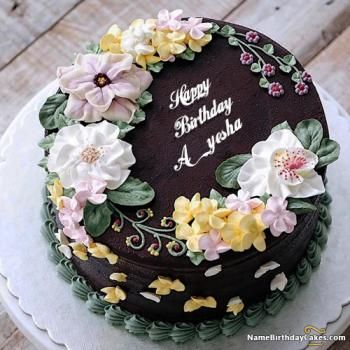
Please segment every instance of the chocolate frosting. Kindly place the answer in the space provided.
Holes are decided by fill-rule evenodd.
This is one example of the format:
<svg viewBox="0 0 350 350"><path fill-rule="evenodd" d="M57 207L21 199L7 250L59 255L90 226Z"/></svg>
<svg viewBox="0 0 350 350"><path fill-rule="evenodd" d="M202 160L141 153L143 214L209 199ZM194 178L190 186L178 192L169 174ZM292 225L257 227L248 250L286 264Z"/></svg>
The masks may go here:
<svg viewBox="0 0 350 350"><path fill-rule="evenodd" d="M150 205L155 215L150 221L151 225L160 227L160 220L165 216L171 216L175 199L182 195L190 198L198 191L204 198L213 187L225 196L230 192L220 187L215 181L215 170L222 161L234 155L250 153L253 145L269 136L273 127L286 120L293 129L301 120L313 118L321 122L327 137L328 131L323 109L314 84L309 84L309 94L302 96L297 95L289 75L279 72L270 80L279 82L284 86L285 94L278 98L273 98L259 86L259 76L250 71L249 66L240 64L241 51L237 48L229 46L226 38L214 35L213 39L193 61L176 59L174 63L166 63L162 71L154 74L154 80L149 90L153 96L153 102L144 109L148 118L126 137L126 141L131 142L137 162L131 170L133 176L148 182L155 189L156 197ZM196 268L187 257L172 257L164 247L158 257L151 256L146 248L155 240L149 236L144 250L134 250L124 244L126 237L134 233L128 225L119 234L111 229L96 240L109 246L120 258L117 265L109 265L107 261L90 257L88 262L83 262L74 256L73 261L79 273L87 279L95 289L116 285L109 279L110 274L118 271L128 274L128 281L122 285L129 297L120 304L124 309L156 320L197 322L222 316L226 310L226 304L231 297L240 296L246 305L262 300L269 290L271 280L275 274L283 271L287 274L294 269L303 254L315 228L318 216L318 212L298 217L298 224L293 233L275 238L268 234L266 251L259 253L254 248L243 253L229 252L221 255L220 259L212 262L203 262ZM174 123L181 115L197 116L199 108L204 105L211 107L214 98L218 103L230 97L233 102L231 115L227 116L219 115L180 138L175 137ZM225 128L225 119L232 123L240 117L242 128L216 146L214 154L204 158L194 167L183 166L180 171L175 171L174 166L181 155L182 148L185 143L193 163L208 150L207 139ZM146 287L159 275L180 279L186 286L185 292L180 293L174 292L162 298L159 305L144 298L138 293L151 290ZM176 109L169 109L171 93L186 84L189 89L207 79L211 84L208 97L203 98L188 106L179 105ZM203 308L191 313L183 313L183 304L192 296L214 296L218 303L217 309ZM263 264L272 260L278 262L281 266L258 279L254 278L255 271ZM284 56L290 52L260 33L260 45L273 43L277 55ZM203 276L208 267L222 264L222 272L210 278ZM135 208L123 208L128 215L135 216ZM239 32L245 33L249 29L236 25L232 25ZM221 26L229 23L214 21ZM313 198L314 203L318 205L318 198ZM267 58L268 63L276 64Z"/></svg>

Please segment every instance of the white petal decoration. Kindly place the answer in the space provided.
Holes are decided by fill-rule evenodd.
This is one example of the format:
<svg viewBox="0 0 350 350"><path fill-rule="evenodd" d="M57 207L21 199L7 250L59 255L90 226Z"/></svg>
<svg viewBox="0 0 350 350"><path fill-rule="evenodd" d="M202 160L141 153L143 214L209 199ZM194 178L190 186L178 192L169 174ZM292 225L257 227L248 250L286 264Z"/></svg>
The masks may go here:
<svg viewBox="0 0 350 350"><path fill-rule="evenodd" d="M64 245L68 245L69 243L68 239L64 234L62 229L59 229L58 232L55 233L55 235L59 242Z"/></svg>
<svg viewBox="0 0 350 350"><path fill-rule="evenodd" d="M242 303L242 301L240 297L236 296L236 297L231 298L228 303L227 306L230 306L240 304Z"/></svg>
<svg viewBox="0 0 350 350"><path fill-rule="evenodd" d="M210 277L216 275L222 271L222 265L220 264L218 265L214 265L216 266L211 267L205 271L204 275L206 276L204 277Z"/></svg>
<svg viewBox="0 0 350 350"><path fill-rule="evenodd" d="M140 292L140 296L141 295L145 298L147 299L155 302L158 303L161 301L161 297L155 294L156 293L148 292Z"/></svg>
<svg viewBox="0 0 350 350"><path fill-rule="evenodd" d="M259 142L252 147L252 158L247 161L242 167L238 176L238 182L242 190L247 191L253 196L261 196L266 193L283 198L291 197L298 198L305 198L324 193L325 190L322 178L314 169L318 161L318 157L310 151L304 149L301 143L292 131L284 129L272 133L266 141Z"/></svg>
<svg viewBox="0 0 350 350"><path fill-rule="evenodd" d="M118 188L126 180L130 173L129 167L135 163L135 158L132 152L132 146L128 143L117 138L120 131L116 125L104 121L97 124L91 124L84 126L80 124L64 127L58 132L48 158L48 168L50 172L56 172L61 180L63 187L67 188L74 187L74 184L84 180L89 177L96 178L107 182L107 188L112 190Z"/></svg>
<svg viewBox="0 0 350 350"><path fill-rule="evenodd" d="M271 282L270 287L271 291L277 290L283 291L288 282L287 278L283 272L281 273L276 275L272 281Z"/></svg>
<svg viewBox="0 0 350 350"><path fill-rule="evenodd" d="M279 267L280 265L280 264L274 261L270 261L260 266L260 268L255 272L254 276L255 278L259 278L267 272L275 269Z"/></svg>
<svg viewBox="0 0 350 350"><path fill-rule="evenodd" d="M71 259L72 257L72 253L70 247L67 245L60 245L58 248L58 249L67 259Z"/></svg>

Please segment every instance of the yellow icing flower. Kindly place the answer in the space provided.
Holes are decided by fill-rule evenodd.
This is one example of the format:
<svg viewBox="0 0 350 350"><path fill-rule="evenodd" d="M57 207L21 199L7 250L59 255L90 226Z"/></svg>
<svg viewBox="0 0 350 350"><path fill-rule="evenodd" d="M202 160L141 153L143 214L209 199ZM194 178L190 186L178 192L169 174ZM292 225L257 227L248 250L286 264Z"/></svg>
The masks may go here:
<svg viewBox="0 0 350 350"><path fill-rule="evenodd" d="M253 245L259 251L264 251L266 248L265 239L266 237L264 231L266 228L261 219L261 214L244 214L235 211L228 216L227 223L220 232L223 240L231 246L232 250L241 252L248 249Z"/></svg>
<svg viewBox="0 0 350 350"><path fill-rule="evenodd" d="M113 273L110 275L110 279L118 282L126 282L127 280L127 275L124 273Z"/></svg>
<svg viewBox="0 0 350 350"><path fill-rule="evenodd" d="M212 308L216 308L217 307L217 303L214 297L208 296L210 297L193 297L184 304L184 312L192 312L202 307Z"/></svg>
<svg viewBox="0 0 350 350"><path fill-rule="evenodd" d="M120 45L122 32L118 25L115 24L110 27L108 31L100 40L100 47L102 51L110 51L110 52L115 54L122 53L121 47Z"/></svg>
<svg viewBox="0 0 350 350"><path fill-rule="evenodd" d="M244 304L241 299L237 296L238 297L231 298L228 303L227 306L227 312L232 312L235 316L244 309Z"/></svg>
<svg viewBox="0 0 350 350"><path fill-rule="evenodd" d="M160 295L166 295L170 294L172 290L174 291L181 292L185 291L185 287L183 283L179 280L177 279L173 281L173 280L167 277L159 276L158 277L158 278L149 285L148 288L155 288L156 290L155 294Z"/></svg>
<svg viewBox="0 0 350 350"><path fill-rule="evenodd" d="M108 287L101 289L101 292L105 293L107 295L103 298L108 302L114 304L118 304L121 300L125 300L127 296L125 292L118 286L116 287Z"/></svg>
<svg viewBox="0 0 350 350"><path fill-rule="evenodd" d="M88 251L93 257L98 258L104 258L108 260L111 265L112 265L116 264L118 260L118 256L112 252L111 251L109 247L100 243L93 243L89 245L88 250Z"/></svg>
<svg viewBox="0 0 350 350"><path fill-rule="evenodd" d="M152 44L156 49L162 61L167 61L175 55L180 54L186 50L186 46L184 42L186 38L186 33L175 32L157 31L153 35L152 40Z"/></svg>
<svg viewBox="0 0 350 350"><path fill-rule="evenodd" d="M142 54L137 55L135 59L136 63L142 67L144 69L146 69L148 64L149 65L154 64L162 60L161 59L159 56L155 56L156 51L154 49L154 53L149 55L140 55Z"/></svg>
<svg viewBox="0 0 350 350"><path fill-rule="evenodd" d="M203 233L208 232L212 229L219 230L223 228L226 223L225 218L232 213L232 210L224 208L217 209L218 205L217 201L213 199L203 198L201 202L200 211L199 213L195 215L195 219L192 226L196 234L200 234Z"/></svg>
<svg viewBox="0 0 350 350"><path fill-rule="evenodd" d="M199 244L199 240L202 235L201 234L197 234L193 228L188 224L181 224L177 225L175 234L178 239L187 240L186 244L188 249L193 252L200 252L201 250L198 245Z"/></svg>
<svg viewBox="0 0 350 350"><path fill-rule="evenodd" d="M210 34L206 34L201 38L196 40L192 38L188 35L186 38L186 41L191 50L198 53L202 51L202 47L208 44L212 39L212 35Z"/></svg>
<svg viewBox="0 0 350 350"><path fill-rule="evenodd" d="M183 196L177 198L174 204L175 211L173 213L173 217L174 221L178 224L182 224L189 223L200 210L201 201L200 199L200 195L201 194L197 193L192 197L191 201Z"/></svg>
<svg viewBox="0 0 350 350"><path fill-rule="evenodd" d="M50 195L48 198L56 205L57 209L62 209L63 207L63 202L62 197L64 193L63 191L63 187L59 179L55 179L53 183L53 185L48 185L47 188L50 193Z"/></svg>
<svg viewBox="0 0 350 350"><path fill-rule="evenodd" d="M85 245L81 243L74 242L69 244L69 245L73 250L73 254L83 261L87 261L88 260L87 249Z"/></svg>

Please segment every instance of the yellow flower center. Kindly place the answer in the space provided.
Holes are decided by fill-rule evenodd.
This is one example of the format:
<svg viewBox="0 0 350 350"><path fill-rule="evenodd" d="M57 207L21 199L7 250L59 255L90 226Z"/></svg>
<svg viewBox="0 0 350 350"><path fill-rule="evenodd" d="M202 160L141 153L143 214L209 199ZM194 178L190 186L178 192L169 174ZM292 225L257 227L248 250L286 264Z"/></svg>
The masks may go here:
<svg viewBox="0 0 350 350"><path fill-rule="evenodd" d="M88 145L81 153L81 157L82 161L88 163L88 164L92 164L96 162L101 156L102 155L100 150L95 146L93 145Z"/></svg>

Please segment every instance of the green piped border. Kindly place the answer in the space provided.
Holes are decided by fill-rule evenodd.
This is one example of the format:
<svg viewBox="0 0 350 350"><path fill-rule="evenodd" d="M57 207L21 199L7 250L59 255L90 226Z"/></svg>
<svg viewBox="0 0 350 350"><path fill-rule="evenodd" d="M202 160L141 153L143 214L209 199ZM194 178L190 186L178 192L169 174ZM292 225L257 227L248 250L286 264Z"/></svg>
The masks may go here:
<svg viewBox="0 0 350 350"><path fill-rule="evenodd" d="M296 295L300 285L305 284L309 281L313 270L320 264L322 248L326 245L328 237L328 228L332 222L329 209L331 198L327 192L321 196L319 207L319 219L313 236L308 245L305 255L298 264L295 273L289 276L287 285L282 292L278 290L269 293L264 301L251 305L243 312L235 316L231 314L226 315L220 320L210 320L196 324L181 322L173 324L160 321L152 321L138 315L132 314L115 305L108 304L99 293L94 291L85 279L77 274L76 270L71 261L58 250L59 244L54 234L57 229L54 211L45 191L45 200L42 210L43 223L41 232L50 244L50 258L56 265L59 275L70 284L75 295L86 302L88 309L97 314L104 315L107 322L114 326L123 326L130 333L149 336L152 340L157 341L170 339L177 343L183 343L193 339L196 335L203 341L209 340L220 334L227 336L233 336L244 324L254 328L267 314L276 315L282 308L286 300L292 300Z"/></svg>

